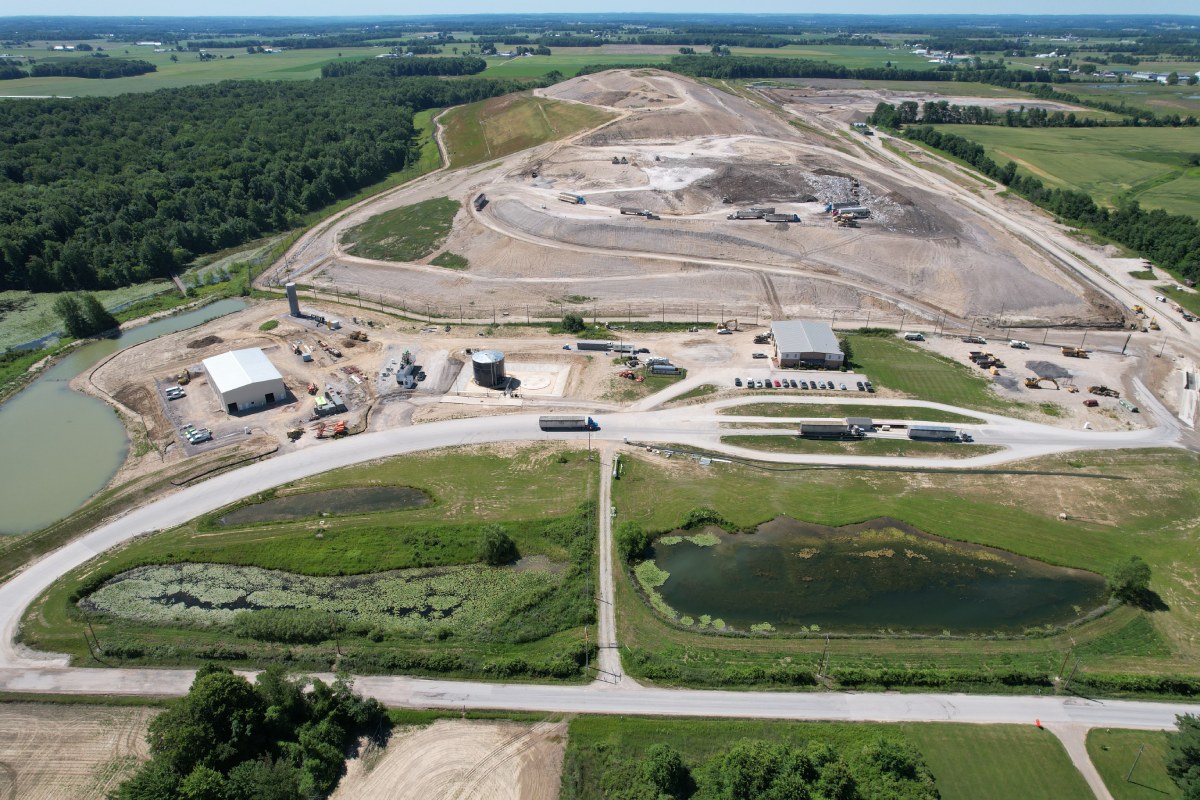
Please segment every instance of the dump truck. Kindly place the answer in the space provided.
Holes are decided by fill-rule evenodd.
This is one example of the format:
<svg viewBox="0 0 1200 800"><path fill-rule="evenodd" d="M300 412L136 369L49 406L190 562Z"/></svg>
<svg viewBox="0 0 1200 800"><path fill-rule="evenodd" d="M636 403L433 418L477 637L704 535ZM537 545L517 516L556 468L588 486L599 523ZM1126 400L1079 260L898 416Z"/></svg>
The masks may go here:
<svg viewBox="0 0 1200 800"><path fill-rule="evenodd" d="M558 194L558 199L564 202L581 205L586 204L586 199L581 195L567 192L563 192Z"/></svg>
<svg viewBox="0 0 1200 800"><path fill-rule="evenodd" d="M770 222L799 222L800 218L799 215L792 213L772 213L764 215L763 220Z"/></svg>
<svg viewBox="0 0 1200 800"><path fill-rule="evenodd" d="M758 213L764 215L768 215L776 213L775 207L752 207L749 209L751 212Z"/></svg>
<svg viewBox="0 0 1200 800"><path fill-rule="evenodd" d="M1063 346L1061 349L1061 355L1069 357L1081 358L1085 359L1089 357L1089 351L1081 348Z"/></svg>
<svg viewBox="0 0 1200 800"><path fill-rule="evenodd" d="M752 210L744 209L743 210L739 210L727 215L727 219L734 220L757 219L761 219L766 216L764 212Z"/></svg>
<svg viewBox="0 0 1200 800"><path fill-rule="evenodd" d="M545 431L594 431L599 429L599 425L589 416L553 415L539 416L539 427Z"/></svg>
<svg viewBox="0 0 1200 800"><path fill-rule="evenodd" d="M476 211L481 211L489 202L485 194L481 193L475 197L473 204Z"/></svg>

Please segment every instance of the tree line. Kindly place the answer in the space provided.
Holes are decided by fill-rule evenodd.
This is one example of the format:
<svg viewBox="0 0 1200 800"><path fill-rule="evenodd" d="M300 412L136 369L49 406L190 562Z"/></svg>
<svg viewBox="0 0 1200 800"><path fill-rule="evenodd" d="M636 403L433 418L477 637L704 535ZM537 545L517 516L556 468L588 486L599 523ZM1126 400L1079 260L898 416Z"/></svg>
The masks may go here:
<svg viewBox="0 0 1200 800"><path fill-rule="evenodd" d="M1094 230L1101 235L1129 248L1182 278L1200 280L1200 223L1194 217L1169 213L1160 209L1146 211L1135 201L1120 204L1111 210L1098 206L1088 194L1072 190L1048 188L1036 177L1019 174L1017 166L1012 160L1001 166L987 155L983 146L966 138L925 126L904 129L906 138L923 143L966 162L986 176L1003 184L1027 199L1073 225Z"/></svg>
<svg viewBox="0 0 1200 800"><path fill-rule="evenodd" d="M0 104L0 263L0 288L51 291L112 288L167 275L198 255L232 247L264 235L297 227L304 216L408 166L417 158L413 111L467 103L528 87L527 82L474 78L446 81L431 77L391 78L381 66L348 76L307 82L232 82L102 98L49 99Z"/></svg>
<svg viewBox="0 0 1200 800"><path fill-rule="evenodd" d="M484 59L472 56L460 57L410 58L383 58L332 62L321 67L321 77L332 78L360 74L394 77L411 76L456 76L477 74L484 71L488 65Z"/></svg>
<svg viewBox="0 0 1200 800"><path fill-rule="evenodd" d="M93 79L109 79L134 76L155 72L157 68L153 63L138 59L111 58L103 54L96 54L89 57L50 60L33 63L27 71L13 61L0 61L0 81L30 77L73 77Z"/></svg>
<svg viewBox="0 0 1200 800"><path fill-rule="evenodd" d="M884 102L878 103L868 122L886 128L897 128L909 124L946 124L989 125L1024 128L1073 128L1151 126L1193 126L1197 124L1196 118L1191 116L1181 119L1177 116L1146 120L1140 116L1129 116L1114 120L1077 115L1073 112L1053 111L1038 107L1011 109L998 113L990 108L976 105L963 106L943 101L927 101L920 105L915 101L905 101L895 105Z"/></svg>

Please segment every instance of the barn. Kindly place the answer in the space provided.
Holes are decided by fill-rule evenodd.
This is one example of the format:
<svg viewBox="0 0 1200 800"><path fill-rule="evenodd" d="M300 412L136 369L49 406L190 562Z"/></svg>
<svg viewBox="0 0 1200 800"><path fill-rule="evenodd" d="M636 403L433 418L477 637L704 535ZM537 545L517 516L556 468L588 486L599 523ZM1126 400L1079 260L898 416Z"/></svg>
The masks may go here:
<svg viewBox="0 0 1200 800"><path fill-rule="evenodd" d="M227 412L232 413L242 412L270 405L288 398L288 391L279 372L260 348L249 348L225 353L206 359L202 362L210 383Z"/></svg>
<svg viewBox="0 0 1200 800"><path fill-rule="evenodd" d="M796 320L772 322L771 330L775 346L775 355L780 367L819 367L829 369L840 369L843 365L844 357L837 339L829 325L819 322Z"/></svg>

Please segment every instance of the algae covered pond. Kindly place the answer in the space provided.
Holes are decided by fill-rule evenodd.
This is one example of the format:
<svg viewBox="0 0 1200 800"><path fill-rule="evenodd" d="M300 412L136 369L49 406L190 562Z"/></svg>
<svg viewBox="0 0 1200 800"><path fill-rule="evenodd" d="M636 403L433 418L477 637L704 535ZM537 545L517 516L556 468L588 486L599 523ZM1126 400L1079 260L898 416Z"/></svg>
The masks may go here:
<svg viewBox="0 0 1200 800"><path fill-rule="evenodd" d="M887 518L837 529L781 518L761 526L756 534L732 535L713 527L701 537L683 535L660 538L654 545L654 563L668 576L656 590L669 607L685 617L722 620L726 627L744 630L767 623L780 631L866 632L975 633L1020 633L1032 627L1067 623L1104 604L1106 587L1101 576L1079 570L1057 567L1000 550L941 539Z"/></svg>
<svg viewBox="0 0 1200 800"><path fill-rule="evenodd" d="M223 526L298 520L322 514L347 514L405 510L429 505L432 501L429 495L419 489L401 486L378 486L331 489L284 496L240 507L219 518Z"/></svg>

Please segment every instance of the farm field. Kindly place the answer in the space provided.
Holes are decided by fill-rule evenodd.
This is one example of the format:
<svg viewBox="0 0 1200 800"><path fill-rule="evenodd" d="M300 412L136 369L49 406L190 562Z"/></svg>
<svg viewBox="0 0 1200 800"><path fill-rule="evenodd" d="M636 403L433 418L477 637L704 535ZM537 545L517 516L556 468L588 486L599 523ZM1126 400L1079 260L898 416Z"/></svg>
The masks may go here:
<svg viewBox="0 0 1200 800"><path fill-rule="evenodd" d="M1049 186L1073 189L1090 194L1097 202L1111 204L1119 197L1135 199L1145 208L1162 208L1170 212L1200 216L1200 167L1187 165L1187 160L1195 154L1195 131L1190 128L1019 129L994 126L957 126L938 126L983 145L998 163L1014 160L1025 172L1036 176Z"/></svg>
<svg viewBox="0 0 1200 800"><path fill-rule="evenodd" d="M1084 454L1033 460L990 475L895 471L799 469L765 474L751 466L723 465L716 469L640 456L623 459L624 473L613 489L618 523L635 522L651 533L675 530L693 508L711 508L736 528L749 529L782 515L821 525L839 526L887 517L948 539L992 546L1045 562L1107 574L1118 561L1137 552L1153 567L1152 587L1171 610L1149 613L1123 606L1078 628L1021 639L982 637L834 639L833 672L901 667L917 671L961 670L978 677L1009 669L1052 677L1070 649L1083 661L1079 674L1098 672L1193 674L1193 636L1200 628L1200 607L1190 592L1191 572L1181 554L1196 546L1196 533L1179 529L1178 522L1200 498L1196 455L1179 453L1132 451ZM710 636L668 623L649 606L625 569L617 574L617 625L629 673L667 684L715 685L795 681L791 668L812 674L824 649L823 636ZM1057 520L1062 511L1088 519ZM1021 691L1048 691L1027 685Z"/></svg>
<svg viewBox="0 0 1200 800"><path fill-rule="evenodd" d="M1167 773L1168 734L1161 731L1141 731L1097 728L1089 731L1087 738L1088 754L1115 800L1174 800L1184 795ZM1145 750L1137 754L1144 745Z"/></svg>
<svg viewBox="0 0 1200 800"><path fill-rule="evenodd" d="M1104 82L1100 83L1072 83L1063 90L1084 97L1091 97L1144 109L1163 115L1178 114L1182 116L1200 114L1200 87L1181 85L1171 86L1148 82L1136 82L1124 83ZM1158 69L1154 64L1136 68L1152 71Z"/></svg>
<svg viewBox="0 0 1200 800"><path fill-rule="evenodd" d="M148 725L159 709L144 707L114 707L65 704L11 702L0 704L0 795L25 800L103 800L149 756L145 735Z"/></svg>
<svg viewBox="0 0 1200 800"><path fill-rule="evenodd" d="M571 720L562 780L562 800L572 800L609 795L618 788L640 787L642 778L639 768L649 749L657 745L669 745L679 752L685 766L701 781L705 779L701 765L744 741L765 741L790 747L801 747L810 742L822 742L847 755L877 746L880 741L916 749L926 765L942 800L1006 800L1017 797L1045 800L1087 800L1091 793L1054 735L1031 727L942 724L846 724L767 721L597 717L585 716Z"/></svg>
<svg viewBox="0 0 1200 800"><path fill-rule="evenodd" d="M451 167L458 168L497 158L547 142L564 138L572 134L601 124L612 116L596 108L580 104L569 104L522 93L502 96L454 108L443 116L444 138Z"/></svg>
<svg viewBox="0 0 1200 800"><path fill-rule="evenodd" d="M255 510L265 501L288 508L288 497L324 509L249 522L224 510L107 555L63 580L37 603L28 620L27 639L37 646L89 660L89 649L79 632L87 617L109 663L191 663L214 659L247 664L284 660L298 669L327 666L333 656L352 671L471 674L500 677L578 678L577 652L582 663L582 629L595 616L587 585L594 539L587 502L593 475L584 455L570 450L512 446L431 453L336 471L267 494L239 507ZM427 504L366 513L344 490L378 490L414 486L431 500ZM482 564L480 544L485 525L499 523L513 540L520 561L497 567ZM201 602L162 601L180 590Z"/></svg>
<svg viewBox="0 0 1200 800"><path fill-rule="evenodd" d="M109 79L93 79L58 77L34 77L4 81L0 88L0 96L23 97L55 96L60 97L105 96L219 82L226 80L311 80L319 77L322 66L333 61L369 58L387 51L383 48L307 49L249 55L244 48L215 49L210 51L217 59L201 61L198 53L155 53L151 47L121 46L99 41L90 44L103 47L113 57L143 60L155 64L158 71L144 75ZM51 53L42 48L28 49L18 48L9 52L15 57L30 55L41 61L82 57L75 53ZM172 55L178 56L177 63L170 60Z"/></svg>

